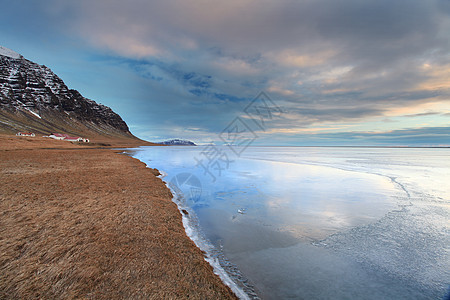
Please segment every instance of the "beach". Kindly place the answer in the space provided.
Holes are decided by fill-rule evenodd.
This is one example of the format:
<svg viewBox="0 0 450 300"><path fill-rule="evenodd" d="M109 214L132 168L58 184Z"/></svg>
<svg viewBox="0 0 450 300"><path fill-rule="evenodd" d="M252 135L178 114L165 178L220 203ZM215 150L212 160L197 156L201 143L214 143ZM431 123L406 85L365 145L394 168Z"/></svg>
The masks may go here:
<svg viewBox="0 0 450 300"><path fill-rule="evenodd" d="M183 227L181 214L172 199L172 195L158 175L157 171L146 167L143 163L118 151L101 147L135 147L141 143L136 141L104 141L87 146L37 137L20 137L0 135L0 275L0 299L32 298L94 298L98 299L139 298L166 299L170 298L215 299L236 299L235 295L214 273L212 268L204 259L204 254L187 236Z"/></svg>

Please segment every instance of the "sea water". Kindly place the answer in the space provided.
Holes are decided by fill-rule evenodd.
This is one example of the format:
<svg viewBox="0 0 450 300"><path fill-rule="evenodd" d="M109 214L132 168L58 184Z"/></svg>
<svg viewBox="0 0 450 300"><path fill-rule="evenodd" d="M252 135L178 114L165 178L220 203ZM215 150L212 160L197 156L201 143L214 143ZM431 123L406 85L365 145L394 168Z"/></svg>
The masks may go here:
<svg viewBox="0 0 450 300"><path fill-rule="evenodd" d="M189 212L184 218L185 226L190 236L209 253L210 262L216 265L216 272L227 271L222 276L235 290L246 291L240 298L287 299L443 299L446 295L450 281L450 149L422 148L260 147L249 147L238 156L225 147L144 147L130 151L133 156L167 174L164 178L177 196L177 203ZM213 157L211 149L221 154Z"/></svg>

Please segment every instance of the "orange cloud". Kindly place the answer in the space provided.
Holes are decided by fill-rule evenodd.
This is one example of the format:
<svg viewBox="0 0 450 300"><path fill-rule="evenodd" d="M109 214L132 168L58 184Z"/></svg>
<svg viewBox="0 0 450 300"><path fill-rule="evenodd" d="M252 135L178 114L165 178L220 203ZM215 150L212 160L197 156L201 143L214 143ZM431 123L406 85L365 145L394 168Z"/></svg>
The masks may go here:
<svg viewBox="0 0 450 300"><path fill-rule="evenodd" d="M277 62L281 65L287 67L310 67L319 65L323 64L335 54L332 50L321 51L314 53L310 53L306 54L302 53L297 53L295 50L289 49L276 53L268 53L267 56L271 59Z"/></svg>
<svg viewBox="0 0 450 300"><path fill-rule="evenodd" d="M450 111L450 100L436 100L432 102L423 103L419 103L414 105L393 108L386 112L383 116L392 117L403 116L407 115L418 114L425 112L437 111L442 112Z"/></svg>
<svg viewBox="0 0 450 300"><path fill-rule="evenodd" d="M442 65L434 65L426 63L422 65L422 71L425 72L428 77L426 81L420 83L416 88L418 90L437 90L450 89L450 64Z"/></svg>

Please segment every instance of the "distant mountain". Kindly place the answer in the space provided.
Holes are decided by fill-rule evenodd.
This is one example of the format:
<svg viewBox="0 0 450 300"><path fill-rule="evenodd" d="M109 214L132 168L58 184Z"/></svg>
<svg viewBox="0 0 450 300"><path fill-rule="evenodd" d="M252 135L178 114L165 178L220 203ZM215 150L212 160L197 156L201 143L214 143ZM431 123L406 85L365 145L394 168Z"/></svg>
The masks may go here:
<svg viewBox="0 0 450 300"><path fill-rule="evenodd" d="M160 144L167 145L171 145L188 146L196 146L196 144L192 142L187 140L177 139L174 139L166 141L160 143Z"/></svg>
<svg viewBox="0 0 450 300"><path fill-rule="evenodd" d="M63 81L46 66L40 65L26 59L21 55L9 49L0 46L0 132L9 133L15 133L19 131L29 131L40 134L48 134L52 132L66 133L74 135L87 136L95 135L118 138L122 137L135 138L130 132L128 127L121 117L108 107L95 102L82 96L78 91L68 88Z"/></svg>

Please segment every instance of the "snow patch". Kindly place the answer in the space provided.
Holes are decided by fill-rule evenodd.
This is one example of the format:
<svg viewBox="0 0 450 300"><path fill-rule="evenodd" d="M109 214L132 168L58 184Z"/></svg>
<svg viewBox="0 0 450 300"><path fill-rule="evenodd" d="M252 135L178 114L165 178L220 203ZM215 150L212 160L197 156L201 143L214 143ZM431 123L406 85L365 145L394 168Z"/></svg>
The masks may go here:
<svg viewBox="0 0 450 300"><path fill-rule="evenodd" d="M11 58L18 59L22 58L22 55L21 55L14 51L8 48L1 46L0 47L0 55L6 56Z"/></svg>
<svg viewBox="0 0 450 300"><path fill-rule="evenodd" d="M40 119L42 119L42 117L38 114L29 109L25 107L26 110L32 114Z"/></svg>

